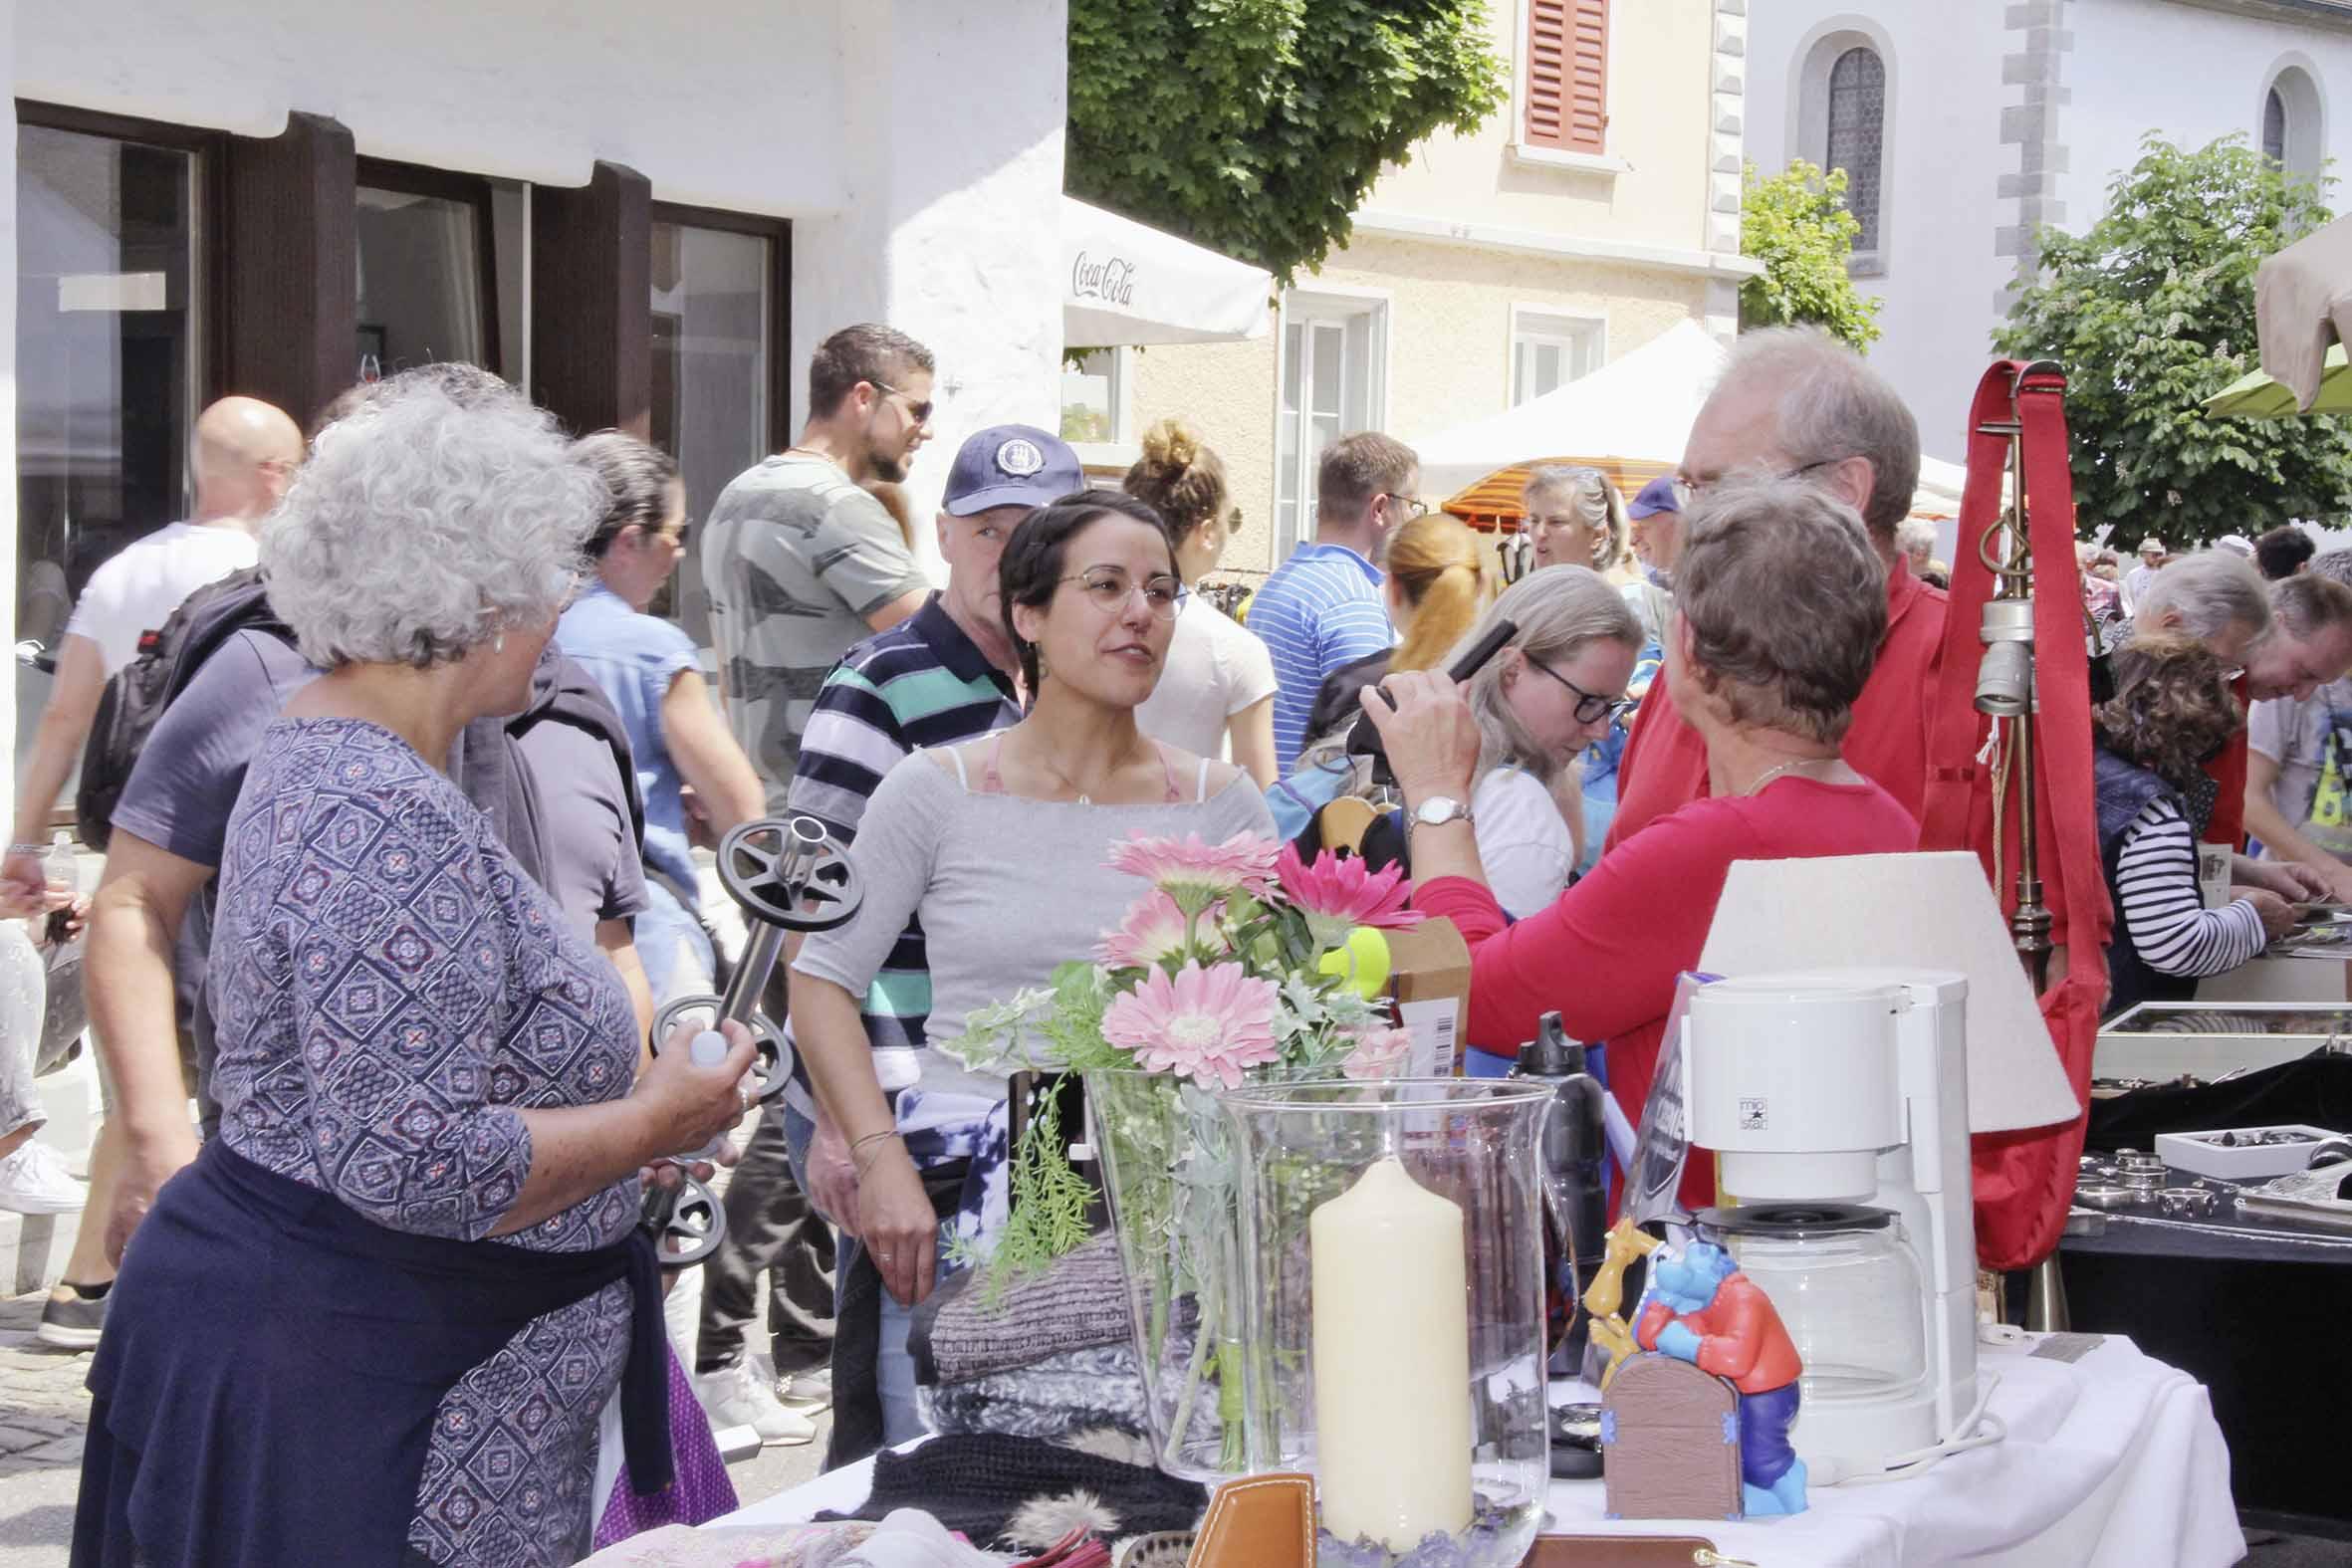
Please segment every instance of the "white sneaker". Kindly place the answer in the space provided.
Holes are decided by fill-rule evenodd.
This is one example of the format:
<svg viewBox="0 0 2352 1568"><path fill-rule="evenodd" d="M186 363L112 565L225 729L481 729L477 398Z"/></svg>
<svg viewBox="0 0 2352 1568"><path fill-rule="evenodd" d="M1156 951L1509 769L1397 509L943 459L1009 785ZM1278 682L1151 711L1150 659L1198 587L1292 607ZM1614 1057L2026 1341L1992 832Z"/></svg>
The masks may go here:
<svg viewBox="0 0 2352 1568"><path fill-rule="evenodd" d="M778 1379L774 1391L780 1403L789 1409L812 1416L831 1408L832 1396L829 1368L819 1368Z"/></svg>
<svg viewBox="0 0 2352 1568"><path fill-rule="evenodd" d="M816 1427L808 1418L784 1407L748 1365L741 1363L697 1379L698 1394L715 1427L742 1426L756 1430L765 1446L800 1446L814 1442Z"/></svg>
<svg viewBox="0 0 2352 1568"><path fill-rule="evenodd" d="M52 1147L30 1139L0 1161L0 1208L26 1215L45 1215L79 1211L85 1207L88 1186L71 1175L63 1158Z"/></svg>

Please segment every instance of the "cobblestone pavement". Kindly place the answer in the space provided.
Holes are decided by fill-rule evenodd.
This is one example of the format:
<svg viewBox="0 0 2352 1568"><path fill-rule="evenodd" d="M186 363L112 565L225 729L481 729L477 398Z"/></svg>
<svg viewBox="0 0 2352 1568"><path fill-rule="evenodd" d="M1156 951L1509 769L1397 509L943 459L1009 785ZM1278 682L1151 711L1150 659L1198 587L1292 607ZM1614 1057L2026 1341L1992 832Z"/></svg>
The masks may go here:
<svg viewBox="0 0 2352 1568"><path fill-rule="evenodd" d="M82 1384L90 1361L87 1355L56 1351L34 1340L45 1292L0 1301L0 1568L48 1568L65 1563L89 1399Z"/></svg>

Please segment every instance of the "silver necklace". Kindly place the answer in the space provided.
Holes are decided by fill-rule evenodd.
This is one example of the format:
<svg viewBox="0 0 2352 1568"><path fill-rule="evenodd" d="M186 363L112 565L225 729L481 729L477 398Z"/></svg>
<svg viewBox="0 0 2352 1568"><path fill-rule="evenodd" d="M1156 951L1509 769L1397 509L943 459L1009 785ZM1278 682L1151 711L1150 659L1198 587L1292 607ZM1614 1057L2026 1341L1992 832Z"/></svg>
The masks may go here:
<svg viewBox="0 0 2352 1568"><path fill-rule="evenodd" d="M1754 796L1776 778L1799 769L1836 763L1836 757L1796 759L1772 768L1757 778L1741 793L1746 796Z"/></svg>

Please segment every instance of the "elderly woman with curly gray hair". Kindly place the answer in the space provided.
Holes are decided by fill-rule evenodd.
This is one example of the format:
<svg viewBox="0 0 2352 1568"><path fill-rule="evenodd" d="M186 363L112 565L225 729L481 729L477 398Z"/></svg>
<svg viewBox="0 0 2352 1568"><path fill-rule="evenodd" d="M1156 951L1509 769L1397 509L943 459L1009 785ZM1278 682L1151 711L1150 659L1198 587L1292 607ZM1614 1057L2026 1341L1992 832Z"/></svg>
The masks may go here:
<svg viewBox="0 0 2352 1568"><path fill-rule="evenodd" d="M618 1389L629 1480L642 1493L671 1482L665 1353L653 1250L637 1226L640 1168L718 1138L740 1115L751 1041L736 1029L716 1064L668 1048L639 1076L639 1031L620 977L520 867L441 766L465 723L520 710L605 498L549 420L518 397L465 406L426 384L377 398L330 428L261 538L272 601L321 675L267 729L229 824L209 981L217 1023L221 1135L162 1191L125 1256L97 1362L73 1558L83 1566L238 1562L560 1564L584 1556L591 1535L599 1413Z"/></svg>

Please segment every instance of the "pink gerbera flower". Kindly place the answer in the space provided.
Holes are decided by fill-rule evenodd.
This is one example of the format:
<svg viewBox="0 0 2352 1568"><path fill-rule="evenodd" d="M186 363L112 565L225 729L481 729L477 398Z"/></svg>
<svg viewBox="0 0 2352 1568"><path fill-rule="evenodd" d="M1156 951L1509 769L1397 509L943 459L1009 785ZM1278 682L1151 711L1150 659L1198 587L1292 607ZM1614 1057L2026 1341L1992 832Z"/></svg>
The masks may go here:
<svg viewBox="0 0 2352 1568"><path fill-rule="evenodd" d="M1117 929L1105 935L1094 952L1098 961L1113 968L1146 967L1186 952L1187 924L1184 912L1169 895L1155 887L1129 908ZM1197 928L1194 939L1202 945L1222 952L1225 944L1216 927L1217 911L1213 905Z"/></svg>
<svg viewBox="0 0 2352 1568"><path fill-rule="evenodd" d="M1215 899L1238 893L1261 896L1273 887L1278 843L1272 839L1244 832L1217 844L1207 844L1195 833L1182 839L1133 837L1114 847L1107 863L1111 868L1141 877L1165 892L1188 914L1197 914Z"/></svg>
<svg viewBox="0 0 2352 1568"><path fill-rule="evenodd" d="M1205 970L1189 962L1172 981L1164 970L1152 969L1139 987L1116 998L1105 1012L1101 1028L1107 1041L1132 1052L1145 1071L1168 1071L1200 1083L1239 1088L1246 1068L1278 1059L1273 1022L1278 994L1275 984L1249 976L1240 964L1227 963Z"/></svg>
<svg viewBox="0 0 2352 1568"><path fill-rule="evenodd" d="M1401 1076L1406 1069L1412 1037L1411 1031L1403 1027L1377 1027L1358 1031L1354 1048L1342 1061L1341 1070L1345 1077L1356 1080L1372 1080Z"/></svg>
<svg viewBox="0 0 2352 1568"><path fill-rule="evenodd" d="M1302 861L1293 844L1282 845L1277 863L1280 885L1292 904L1307 917L1311 932L1320 946L1336 946L1356 925L1396 930L1417 925L1425 913L1406 907L1412 890L1399 863L1377 872L1368 872L1361 857L1321 852L1310 867Z"/></svg>

